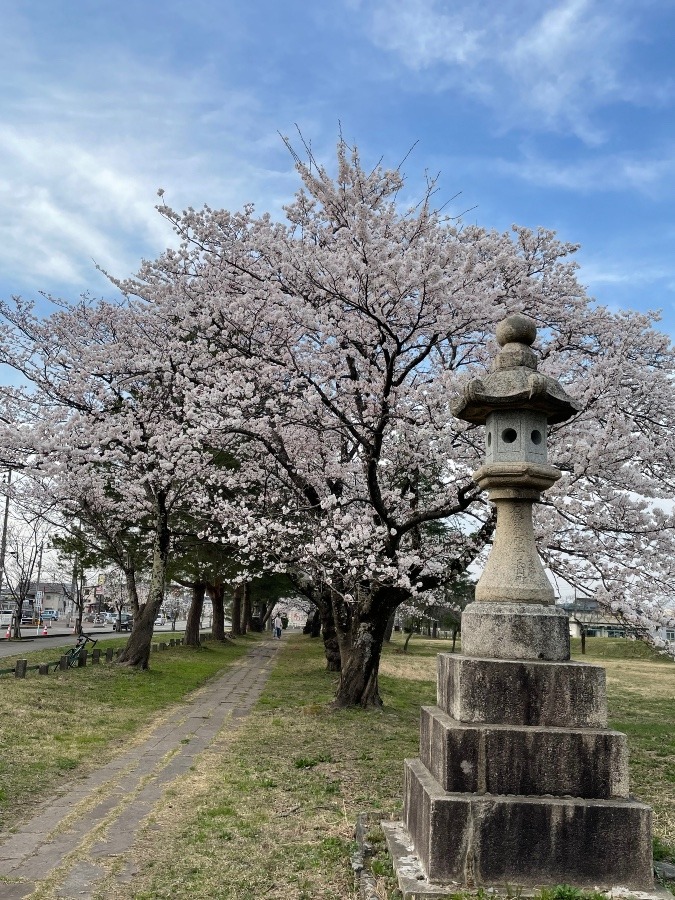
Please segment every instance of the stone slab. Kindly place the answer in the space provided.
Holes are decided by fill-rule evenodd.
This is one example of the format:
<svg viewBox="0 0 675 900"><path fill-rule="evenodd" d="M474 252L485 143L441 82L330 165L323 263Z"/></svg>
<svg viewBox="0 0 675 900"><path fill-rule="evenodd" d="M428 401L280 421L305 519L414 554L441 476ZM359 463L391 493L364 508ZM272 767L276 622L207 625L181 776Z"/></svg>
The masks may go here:
<svg viewBox="0 0 675 900"><path fill-rule="evenodd" d="M638 802L622 800L587 800L575 798L533 797L463 794L445 792L418 759L405 761L404 821L428 879L435 882L460 881L471 887L491 885L540 885L564 883L583 888L606 889L618 885L635 890L650 890L653 886L650 808Z"/></svg>
<svg viewBox="0 0 675 900"><path fill-rule="evenodd" d="M448 653L438 655L437 703L442 710L458 721L498 724L546 726L575 728L580 727L601 728L607 726L605 671L602 667L583 663L522 660L483 659Z"/></svg>
<svg viewBox="0 0 675 900"><path fill-rule="evenodd" d="M21 900L34 892L36 886L34 882L25 882L16 883L12 884L4 883L0 886L3 900Z"/></svg>
<svg viewBox="0 0 675 900"><path fill-rule="evenodd" d="M403 900L444 900L467 889L466 885L455 881L442 883L429 881L414 848L410 835L403 822L398 821L388 822L384 821L380 823L386 839L388 848ZM614 886L608 894L608 900L673 900L673 894L655 882L654 886L644 891L631 890ZM521 897L530 897L539 893L541 886L530 887L514 884L510 885L511 893ZM485 893L490 894L496 891L496 886L490 886Z"/></svg>
<svg viewBox="0 0 675 900"><path fill-rule="evenodd" d="M663 861L656 861L654 865L656 871L659 877L665 880L671 881L675 881L675 865L671 863Z"/></svg>
<svg viewBox="0 0 675 900"><path fill-rule="evenodd" d="M502 603L481 601L469 604L462 613L462 654L469 657L511 659L537 659L563 661L570 660L569 619L567 613L552 605L511 602Z"/></svg>
<svg viewBox="0 0 675 900"><path fill-rule="evenodd" d="M456 721L437 707L421 707L420 759L444 790L454 792L502 794L571 796L589 799L627 798L629 794L629 780L627 739L624 734L606 729L556 728L549 726L524 726L469 724Z"/></svg>

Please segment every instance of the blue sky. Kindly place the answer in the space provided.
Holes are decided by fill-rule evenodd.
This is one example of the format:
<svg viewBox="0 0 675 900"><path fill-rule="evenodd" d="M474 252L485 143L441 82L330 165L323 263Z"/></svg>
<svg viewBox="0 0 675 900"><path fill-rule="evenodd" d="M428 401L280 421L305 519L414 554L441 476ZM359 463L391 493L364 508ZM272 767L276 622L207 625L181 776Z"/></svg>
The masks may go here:
<svg viewBox="0 0 675 900"><path fill-rule="evenodd" d="M34 296L41 290L75 298L81 291L113 295L94 262L122 277L133 272L141 258L157 256L172 238L153 206L160 186L173 207L209 205L236 208L249 201L277 215L299 183L278 132L294 137L296 122L320 158L330 161L340 125L346 138L358 144L365 159L396 165L418 141L404 168L413 194L427 171L441 174L439 202L454 199L449 208L484 226L505 229L513 223L554 228L563 239L580 243L581 280L598 300L619 307L663 309L663 328L675 337L675 65L671 48L675 31L675 3L670 0L329 0L190 0L116 0L13 0L3 0L0 34L1 115L0 142L0 296Z"/></svg>

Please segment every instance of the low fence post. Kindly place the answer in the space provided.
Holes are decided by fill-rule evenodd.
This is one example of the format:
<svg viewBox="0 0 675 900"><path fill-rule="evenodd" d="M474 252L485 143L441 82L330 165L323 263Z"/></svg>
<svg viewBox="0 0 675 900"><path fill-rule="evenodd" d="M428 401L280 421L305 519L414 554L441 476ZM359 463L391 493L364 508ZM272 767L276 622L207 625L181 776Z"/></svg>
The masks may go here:
<svg viewBox="0 0 675 900"><path fill-rule="evenodd" d="M105 653L105 657L107 662L112 662L113 658L114 649L112 647L108 647Z"/></svg>
<svg viewBox="0 0 675 900"><path fill-rule="evenodd" d="M26 660L17 660L15 667L15 678L25 678L28 661Z"/></svg>
<svg viewBox="0 0 675 900"><path fill-rule="evenodd" d="M97 648L92 650L92 665L99 664L100 660L101 653L101 649Z"/></svg>
<svg viewBox="0 0 675 900"><path fill-rule="evenodd" d="M49 669L49 664L44 663L46 664L41 664L39 665L38 674L41 675L48 675Z"/></svg>
<svg viewBox="0 0 675 900"><path fill-rule="evenodd" d="M79 667L86 667L87 659L87 649L83 648L81 651L77 661Z"/></svg>
<svg viewBox="0 0 675 900"><path fill-rule="evenodd" d="M66 671L68 668L68 656L63 654L60 658L59 663L59 669L62 671Z"/></svg>

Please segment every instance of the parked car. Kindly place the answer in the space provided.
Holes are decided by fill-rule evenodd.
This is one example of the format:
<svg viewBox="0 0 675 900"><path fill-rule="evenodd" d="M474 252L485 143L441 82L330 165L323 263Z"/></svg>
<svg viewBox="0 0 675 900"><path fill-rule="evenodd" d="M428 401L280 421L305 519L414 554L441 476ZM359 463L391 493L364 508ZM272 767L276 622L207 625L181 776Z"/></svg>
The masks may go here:
<svg viewBox="0 0 675 900"><path fill-rule="evenodd" d="M122 613L120 619L116 618L113 624L113 631L121 631L125 630L130 631L133 625L133 618L130 614Z"/></svg>
<svg viewBox="0 0 675 900"><path fill-rule="evenodd" d="M160 613L157 617L155 621L155 626L161 626L165 625L166 621L166 619L164 615Z"/></svg>
<svg viewBox="0 0 675 900"><path fill-rule="evenodd" d="M60 616L58 611L54 609L44 609L42 615L44 620L58 621Z"/></svg>
<svg viewBox="0 0 675 900"><path fill-rule="evenodd" d="M41 616L34 616L31 614L23 614L21 620L21 625L33 625L37 626L43 624L43 620Z"/></svg>
<svg viewBox="0 0 675 900"><path fill-rule="evenodd" d="M116 612L106 612L104 616L104 620L105 624L113 624L117 621L117 617L118 617Z"/></svg>

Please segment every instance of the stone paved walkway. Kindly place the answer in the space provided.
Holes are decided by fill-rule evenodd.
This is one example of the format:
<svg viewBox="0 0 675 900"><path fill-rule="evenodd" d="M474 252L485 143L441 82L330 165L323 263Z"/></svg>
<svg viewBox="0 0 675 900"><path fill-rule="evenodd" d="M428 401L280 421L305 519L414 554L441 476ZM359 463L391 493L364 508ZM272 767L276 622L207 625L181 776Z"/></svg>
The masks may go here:
<svg viewBox="0 0 675 900"><path fill-rule="evenodd" d="M263 690L281 643L271 639L259 644L223 674L176 706L141 743L81 780L64 787L57 795L42 805L34 816L10 835L0 835L0 875L10 880L0 883L0 899L29 898L35 892L69 900L90 900L113 870L118 885L130 881L133 873L133 861L126 858L145 819L170 785L193 765L196 756L211 744L222 729L234 729L249 712Z"/></svg>

